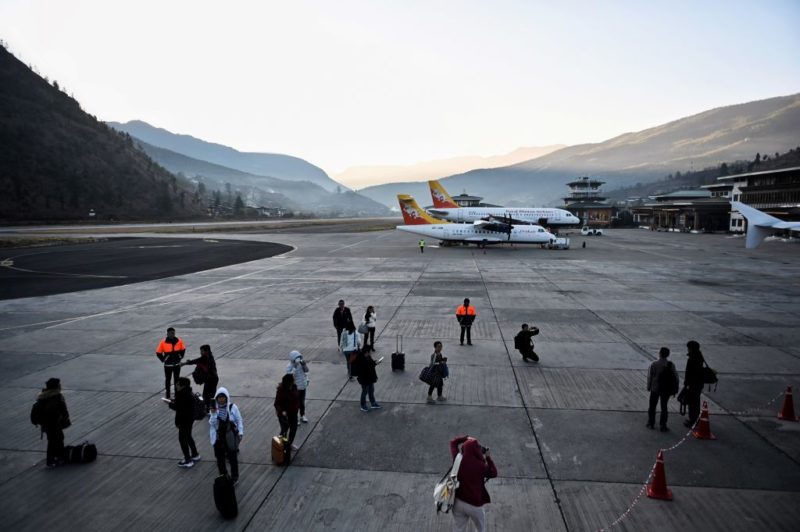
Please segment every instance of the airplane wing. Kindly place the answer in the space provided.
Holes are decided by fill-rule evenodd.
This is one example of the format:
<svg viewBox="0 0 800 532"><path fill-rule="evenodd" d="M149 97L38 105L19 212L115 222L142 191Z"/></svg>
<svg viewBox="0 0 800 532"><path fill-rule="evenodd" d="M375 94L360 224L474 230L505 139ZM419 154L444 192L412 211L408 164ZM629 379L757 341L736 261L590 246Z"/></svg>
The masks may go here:
<svg viewBox="0 0 800 532"><path fill-rule="evenodd" d="M498 236L494 236L490 235L482 236L477 235L464 238L463 241L467 242L486 243L490 244L495 243L499 243L506 242L506 239Z"/></svg>
<svg viewBox="0 0 800 532"><path fill-rule="evenodd" d="M513 217L507 216L500 217L500 218L491 215L487 217L486 221L493 221L496 223L506 223L516 225L533 225L535 223L528 220L523 220L517 219Z"/></svg>
<svg viewBox="0 0 800 532"><path fill-rule="evenodd" d="M499 232L500 233L509 233L512 228L511 224L490 220L485 220L481 219L473 222L474 227L486 230Z"/></svg>
<svg viewBox="0 0 800 532"><path fill-rule="evenodd" d="M738 211L747 219L748 225L746 239L746 247L748 249L757 247L765 237L769 235L769 229L788 229L794 231L800 231L800 222L786 222L740 202L731 202L732 208Z"/></svg>

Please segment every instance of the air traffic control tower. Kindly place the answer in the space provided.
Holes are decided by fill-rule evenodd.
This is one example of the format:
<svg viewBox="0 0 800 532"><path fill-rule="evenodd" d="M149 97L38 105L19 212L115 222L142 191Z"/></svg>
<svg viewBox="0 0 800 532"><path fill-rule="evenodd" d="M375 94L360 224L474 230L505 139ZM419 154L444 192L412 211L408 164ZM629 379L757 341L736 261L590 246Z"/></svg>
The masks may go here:
<svg viewBox="0 0 800 532"><path fill-rule="evenodd" d="M569 196L563 198L565 202L565 209L572 213L581 219L585 225L596 227L607 227L610 223L613 208L605 202L606 198L602 195L600 188L605 182L585 176L566 184L570 190Z"/></svg>

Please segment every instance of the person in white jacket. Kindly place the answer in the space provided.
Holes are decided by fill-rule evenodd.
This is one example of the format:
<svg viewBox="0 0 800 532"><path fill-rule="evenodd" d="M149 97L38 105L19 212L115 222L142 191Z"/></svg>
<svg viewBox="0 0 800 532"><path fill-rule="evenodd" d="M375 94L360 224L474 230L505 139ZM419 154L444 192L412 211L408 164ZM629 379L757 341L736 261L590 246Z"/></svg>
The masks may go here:
<svg viewBox="0 0 800 532"><path fill-rule="evenodd" d="M373 306L368 306L364 318L364 322L368 330L364 337L363 345L365 350L368 349L373 352L375 351L374 345L374 341L377 317Z"/></svg>
<svg viewBox="0 0 800 532"><path fill-rule="evenodd" d="M294 382L298 390L299 402L299 421L305 423L309 423L305 413L305 402L306 392L309 381L308 376L308 367L300 352L293 350L288 357L290 361L286 369L286 374L292 374L294 378Z"/></svg>
<svg viewBox="0 0 800 532"><path fill-rule="evenodd" d="M353 380L351 364L350 358L357 354L357 353L360 348L359 336L352 321L347 323L345 329L342 331L340 339L340 350L344 356L346 361L347 374L349 379Z"/></svg>
<svg viewBox="0 0 800 532"><path fill-rule="evenodd" d="M230 395L226 388L220 387L216 392L209 419L210 431L210 442L214 450L220 475L227 475L226 460L230 461L231 469L231 479L235 485L238 481L238 459L237 455L239 446L244 434L243 418L237 406L231 402Z"/></svg>

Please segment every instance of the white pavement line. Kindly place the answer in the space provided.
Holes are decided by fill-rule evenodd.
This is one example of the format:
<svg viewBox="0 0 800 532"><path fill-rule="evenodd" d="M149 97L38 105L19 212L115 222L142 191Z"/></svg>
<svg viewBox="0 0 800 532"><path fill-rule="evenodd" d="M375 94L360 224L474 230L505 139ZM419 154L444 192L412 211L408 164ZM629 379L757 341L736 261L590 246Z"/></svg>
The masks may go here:
<svg viewBox="0 0 800 532"><path fill-rule="evenodd" d="M629 251L638 252L672 260L676 260L686 262L692 262L692 259L686 259L679 256L660 253L643 249L632 248L632 247L612 242L607 242L609 245L617 247Z"/></svg>
<svg viewBox="0 0 800 532"><path fill-rule="evenodd" d="M96 317L100 317L130 310L134 310L148 304L167 304L178 296L188 293L231 281L241 279L278 268L284 266L284 264L276 264L269 267L258 270L245 274L224 279L203 285L191 288L172 294L155 298L131 305L126 306L99 313L71 318L43 322L5 328L0 328L0 331L46 324L51 323L58 323L45 329L53 328L62 325ZM237 291L244 289L235 289L230 292ZM207 294L208 296L219 294Z"/></svg>
<svg viewBox="0 0 800 532"><path fill-rule="evenodd" d="M96 317L111 315L130 310L135 310L140 306L151 303L149 300L141 303L136 304L126 307L122 307L101 313L62 320L62 322L45 328L46 329L56 328L62 325L68 324ZM211 294L200 295L197 300L200 301L204 298L252 290L252 287L244 287ZM278 282L269 284L259 285L259 288L268 288L272 286L284 286L301 284L306 283L316 283L317 281L312 281ZM174 303L170 300L154 303L154 306L161 306ZM23 327L28 327L37 324L28 324Z"/></svg>
<svg viewBox="0 0 800 532"><path fill-rule="evenodd" d="M347 245L328 251L329 254L332 253L348 248L355 246L361 243L368 241L372 239L367 239L361 240L352 244Z"/></svg>
<svg viewBox="0 0 800 532"><path fill-rule="evenodd" d="M28 269L16 267L12 265L6 264L7 260L0 263L0 266L13 270L22 272L63 277L91 278L102 279L125 279L129 276L100 275L58 272L42 271ZM11 264L13 264L12 260Z"/></svg>
<svg viewBox="0 0 800 532"><path fill-rule="evenodd" d="M22 272L67 277L89 278L110 279L124 279L129 277L127 276L119 276L103 275L85 274L73 273L55 272L31 270L14 266L14 260L20 258L43 254L52 253L52 250L46 250L33 253L27 253L6 258L0 261L0 266L13 270Z"/></svg>

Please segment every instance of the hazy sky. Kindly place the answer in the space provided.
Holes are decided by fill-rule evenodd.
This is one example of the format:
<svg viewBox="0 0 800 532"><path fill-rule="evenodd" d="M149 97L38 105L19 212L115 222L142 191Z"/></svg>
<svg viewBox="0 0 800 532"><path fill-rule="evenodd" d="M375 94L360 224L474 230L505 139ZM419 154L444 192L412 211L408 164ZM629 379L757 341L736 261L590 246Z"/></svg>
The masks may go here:
<svg viewBox="0 0 800 532"><path fill-rule="evenodd" d="M625 132L643 129L714 107L800 92L800 1L533 1L311 1L99 0L0 0L0 35L15 55L74 94L85 110L103 120L144 120L157 126L250 151L280 152L302 157L332 173L360 164L404 164L451 156L500 154L521 146L598 142Z"/></svg>

